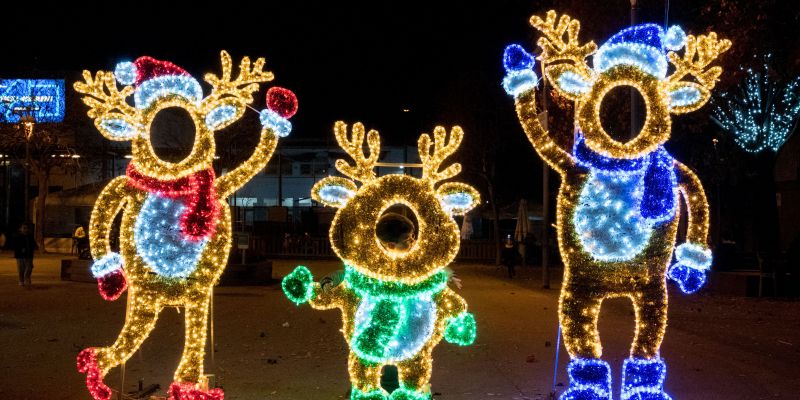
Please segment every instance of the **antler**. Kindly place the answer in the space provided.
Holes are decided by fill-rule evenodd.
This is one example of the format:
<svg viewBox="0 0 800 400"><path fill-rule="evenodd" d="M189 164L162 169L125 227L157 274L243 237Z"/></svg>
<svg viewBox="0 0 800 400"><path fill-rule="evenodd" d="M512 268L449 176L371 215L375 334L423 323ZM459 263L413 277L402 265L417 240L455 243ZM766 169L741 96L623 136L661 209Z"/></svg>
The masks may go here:
<svg viewBox="0 0 800 400"><path fill-rule="evenodd" d="M558 20L558 24L556 26L556 18L557 14L553 9L547 12L544 20L540 17L535 15L530 18L530 24L538 30L542 32L544 36L538 39L537 44L543 51L540 57L544 62L551 63L555 61L571 61L588 75L591 71L585 62L585 58L596 51L597 47L593 40L581 46L578 41L578 35L580 28L580 22L566 15L562 15ZM567 34L566 41L563 35Z"/></svg>
<svg viewBox="0 0 800 400"><path fill-rule="evenodd" d="M674 52L669 52L668 57L671 63L675 66L676 70L672 75L668 77L667 82L671 84L679 81L687 75L693 76L699 84L709 90L713 88L718 78L722 71L722 67L716 66L704 71L704 69L722 53L729 49L731 45L730 41L726 39L718 40L716 33L712 32L707 35L701 35L696 37L692 35L687 36L686 48L683 59Z"/></svg>
<svg viewBox="0 0 800 400"><path fill-rule="evenodd" d="M73 85L76 91L86 95L82 99L85 104L90 107L88 114L90 118L97 118L115 110L129 117L135 117L137 114L137 110L126 102L126 98L132 94L134 90L132 86L126 86L120 91L117 87L114 75L110 72L98 71L94 79L89 71L84 70L83 73L84 82L77 82Z"/></svg>
<svg viewBox="0 0 800 400"><path fill-rule="evenodd" d="M266 61L264 58L258 58L252 65L249 57L245 56L240 63L239 68L239 76L234 80L231 79L232 73L232 61L231 57L224 49L221 53L221 60L222 72L219 77L213 74L209 73L204 76L204 80L210 84L213 88L212 92L204 101L210 102L226 96L231 96L239 98L249 105L253 100L253 93L259 90L259 83L271 81L275 76L269 71L262 71Z"/></svg>
<svg viewBox="0 0 800 400"><path fill-rule="evenodd" d="M369 151L369 157L366 156L363 149L363 143L365 135L365 129L363 124L359 122L355 123L352 128L352 133L348 139L347 124L339 120L335 124L334 131L336 139L342 149L354 159L356 165L351 165L343 159L337 159L335 165L340 172L355 180L365 183L375 178L374 167L378 160L380 153L380 137L378 131L372 129L366 134Z"/></svg>
<svg viewBox="0 0 800 400"><path fill-rule="evenodd" d="M461 165L455 162L440 172L439 168L444 160L455 152L462 140L464 134L462 129L458 126L454 126L451 130L450 137L446 142L447 132L444 127L438 126L434 128L434 142L432 143L429 134L422 134L418 141L418 145L419 155L423 165L422 179L427 180L432 184L451 178L461 172ZM433 151L430 150L433 144Z"/></svg>

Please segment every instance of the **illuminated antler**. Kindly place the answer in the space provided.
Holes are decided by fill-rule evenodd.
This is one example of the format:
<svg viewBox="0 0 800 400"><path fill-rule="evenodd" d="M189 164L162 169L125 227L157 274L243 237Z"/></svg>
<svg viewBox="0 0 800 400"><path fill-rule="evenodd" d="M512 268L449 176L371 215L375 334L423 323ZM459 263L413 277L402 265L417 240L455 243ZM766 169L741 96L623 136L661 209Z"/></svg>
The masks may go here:
<svg viewBox="0 0 800 400"><path fill-rule="evenodd" d="M76 91L86 95L82 99L85 104L90 107L88 114L90 118L97 118L114 111L116 111L131 118L136 118L138 114L136 109L126 102L126 98L134 92L133 86L125 86L122 90L118 90L114 75L110 72L98 71L93 79L90 72L85 70L83 73L84 82L77 82L73 85Z"/></svg>
<svg viewBox="0 0 800 400"><path fill-rule="evenodd" d="M335 137L340 146L354 161L356 165L350 165L345 159L337 159L335 165L338 170L345 175L355 180L365 183L370 181L375 178L374 167L378 160L380 153L380 137L378 131L374 130L370 130L366 135L369 152L369 156L364 152L363 145L365 134L365 129L363 124L359 122L355 123L352 128L352 134L348 137L347 128L347 124L341 121L337 121L334 128Z"/></svg>
<svg viewBox="0 0 800 400"><path fill-rule="evenodd" d="M451 130L449 140L447 140L447 132L444 127L438 126L434 130L434 138L432 143L429 134L422 134L418 141L418 145L419 155L423 165L422 179L427 180L432 184L451 178L461 172L461 165L458 163L453 163L443 170L439 171L441 165L445 159L454 153L461 143L464 134L462 129L455 125Z"/></svg>
<svg viewBox="0 0 800 400"><path fill-rule="evenodd" d="M709 90L714 87L718 78L722 71L722 67L716 66L704 71L704 69L722 53L729 49L731 45L730 41L726 39L718 40L716 33L712 32L707 35L701 35L696 37L688 34L685 52L683 58L679 56L674 52L669 52L668 57L671 63L675 66L676 70L672 75L668 77L667 82L671 84L676 83L682 79L687 75L691 75L700 85Z"/></svg>
<svg viewBox="0 0 800 400"><path fill-rule="evenodd" d="M582 45L577 41L581 23L565 14L561 16L556 24L557 13L553 10L548 11L544 20L540 17L535 15L531 17L530 23L533 27L542 32L543 37L539 38L537 44L542 50L541 58L544 63L551 63L557 61L569 61L574 63L581 71L587 75L591 73L589 66L585 63L585 58L595 52L597 48L596 44L592 41ZM566 41L564 36L566 32Z"/></svg>
<svg viewBox="0 0 800 400"><path fill-rule="evenodd" d="M234 80L232 80L232 60L230 55L225 51L221 51L221 60L222 72L219 77L213 74L209 73L204 76L205 81L209 83L213 88L212 93L203 102L212 102L224 97L232 96L240 99L246 103L250 104L253 100L252 94L259 90L259 83L271 81L275 76L269 71L262 71L266 60L263 58L259 58L251 65L250 57L244 56L239 67L239 76Z"/></svg>

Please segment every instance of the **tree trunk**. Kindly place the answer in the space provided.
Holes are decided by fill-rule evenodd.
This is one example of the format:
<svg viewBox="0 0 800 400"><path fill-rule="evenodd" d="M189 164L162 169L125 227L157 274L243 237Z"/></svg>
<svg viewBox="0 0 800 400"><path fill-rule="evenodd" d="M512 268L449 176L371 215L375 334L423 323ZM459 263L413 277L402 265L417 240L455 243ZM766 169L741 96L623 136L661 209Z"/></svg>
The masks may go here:
<svg viewBox="0 0 800 400"><path fill-rule="evenodd" d="M756 239L756 247L757 251L766 255L776 255L780 250L780 232L778 211L776 199L776 188L774 178L774 172L776 156L772 151L763 151L756 156L756 183L755 187L756 225L757 238Z"/></svg>
<svg viewBox="0 0 800 400"><path fill-rule="evenodd" d="M37 170L36 175L38 183L38 193L36 201L36 215L34 223L35 223L34 238L41 252L46 253L44 242L45 207L47 195L48 195L49 177L49 173L43 173Z"/></svg>

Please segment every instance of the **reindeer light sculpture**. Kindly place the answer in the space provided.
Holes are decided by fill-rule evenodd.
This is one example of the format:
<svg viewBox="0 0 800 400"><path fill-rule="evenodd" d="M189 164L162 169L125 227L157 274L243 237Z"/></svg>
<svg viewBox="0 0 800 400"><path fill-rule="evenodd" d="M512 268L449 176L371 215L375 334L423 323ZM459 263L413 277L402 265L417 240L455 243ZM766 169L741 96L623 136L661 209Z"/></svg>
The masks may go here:
<svg viewBox="0 0 800 400"><path fill-rule="evenodd" d="M670 399L663 389L666 366L659 353L667 322L667 275L686 293L694 292L703 286L712 255L707 245L708 205L700 180L689 168L672 158L661 145L671 137L670 113L679 114L694 111L706 103L722 68L707 66L731 46L729 40L718 40L715 33L688 37L677 25L665 30L654 24L637 25L620 31L599 48L592 42L578 43L579 22L564 14L557 20L556 11L549 11L544 19L533 15L530 23L544 35L538 41L546 78L560 94L575 102L575 143L571 153L557 146L537 119L535 100L538 78L534 70L535 58L518 45L507 46L503 59L507 73L502 86L515 98L517 114L525 132L539 156L562 176L557 205L557 225L559 245L565 268L558 315L571 361L568 367L570 385L561 399L611 399L611 373L609 364L601 359L601 347L597 325L601 305L604 298L627 296L632 300L636 318L636 330L629 358L624 361L622 379L622 399ZM626 143L617 142L602 128L599 108L608 91L619 86L631 86L643 94L646 115L641 133ZM681 195L688 209L687 242L675 247ZM668 61L674 66L674 72L667 77ZM584 60L594 53L592 68ZM682 80L689 74L695 81ZM682 57L675 53L684 49Z"/></svg>
<svg viewBox="0 0 800 400"><path fill-rule="evenodd" d="M215 151L214 133L240 119L260 85L273 79L272 73L263 70L265 60L261 57L253 63L245 56L241 62L238 78L232 79L232 59L224 50L221 54L222 75L206 74L205 79L214 89L204 98L199 82L175 64L146 57L118 64L114 72L98 71L95 77L84 70L84 81L74 85L89 108L88 115L107 139L131 142L133 156L126 174L111 181L99 195L91 216L90 239L92 256L96 261L91 268L98 281L101 295L108 300L116 300L125 289L129 290L125 323L115 343L108 347L85 349L78 355L78 370L86 375L86 385L94 399L110 399L112 392L102 379L110 369L125 362L140 346L154 327L160 310L168 306L185 307L185 343L182 357L169 390L170 399L223 399L222 388L208 389L203 373L210 295L225 267L231 246L231 218L226 205L226 198L249 180L267 164L280 138L292 131L289 119L296 111L297 103L294 93L274 86L267 93L267 108L259 113L263 128L253 154L235 169L217 178L212 167ZM158 112L169 107L178 107L188 112L195 124L195 140L190 154L176 164L157 157L149 137L150 126ZM120 253L112 252L109 236L113 221L122 212L120 233ZM134 105L127 103L132 93ZM125 86L119 91L117 81Z"/></svg>
<svg viewBox="0 0 800 400"><path fill-rule="evenodd" d="M366 133L369 157L363 151L365 131L361 122L354 125L349 137L345 123L337 122L334 129L337 142L356 162L352 165L342 159L336 161L338 171L353 179L330 176L319 181L312 189L312 198L322 204L339 208L329 230L332 247L345 264L344 276L337 285L314 283L310 271L301 265L283 279L283 288L288 297L297 304L308 302L316 309L342 309L343 333L350 347L349 368L352 400L402 399L407 400L431 399L428 388L432 367L432 351L441 339L463 346L473 343L476 333L474 316L466 311L466 302L448 287L449 274L445 267L453 260L459 249L459 232L452 216L466 213L479 203L479 193L469 185L458 182L438 183L459 174L461 167L457 162L440 171L441 163L457 149L464 135L459 126L452 129L448 140L444 127L435 127L433 142L428 134L422 134L418 142L423 171L422 177L394 174L377 177L374 170L380 151L380 139L377 130ZM402 247L388 246L377 233L398 207L407 210L418 222L418 234ZM401 386L390 395L379 386L383 365L397 365ZM362 182L358 188L353 180Z"/></svg>

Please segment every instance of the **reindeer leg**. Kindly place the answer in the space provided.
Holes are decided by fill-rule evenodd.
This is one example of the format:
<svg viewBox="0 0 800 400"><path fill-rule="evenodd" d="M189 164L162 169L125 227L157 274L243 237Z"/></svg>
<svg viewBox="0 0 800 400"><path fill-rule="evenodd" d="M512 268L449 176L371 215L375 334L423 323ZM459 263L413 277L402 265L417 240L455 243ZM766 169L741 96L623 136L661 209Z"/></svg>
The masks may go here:
<svg viewBox="0 0 800 400"><path fill-rule="evenodd" d="M169 388L170 399L186 399L211 400L224 398L223 390L219 388L205 389L199 385L204 380L204 361L208 324L208 317L210 292L206 291L189 299L185 304L185 343L182 358L174 377L175 382Z"/></svg>
<svg viewBox="0 0 800 400"><path fill-rule="evenodd" d="M404 400L426 400L431 398L427 386L430 381L432 370L432 359L431 354L433 346L429 344L424 348L414 357L398 364L398 373L400 381L400 388L392 393L391 399Z"/></svg>
<svg viewBox="0 0 800 400"><path fill-rule="evenodd" d="M568 368L570 383L568 390L561 395L560 399L564 400L585 399L604 399L611 400L611 378L610 365L601 359L602 349L597 325L600 308L603 298L596 291L594 286L568 283L562 287L559 309L560 322L563 332L565 346L571 358Z"/></svg>
<svg viewBox="0 0 800 400"><path fill-rule="evenodd" d="M124 326L114 344L108 347L98 348L87 348L78 355L78 371L86 374L86 384L90 392L95 399L111 399L111 390L103 382L103 378L111 368L123 363L138 349L154 327L161 307L151 296L141 293L135 293L132 287L128 299L128 309Z"/></svg>
<svg viewBox="0 0 800 400"><path fill-rule="evenodd" d="M386 392L380 387L381 369L382 365L370 363L359 358L351 351L348 360L348 368L351 381L353 385L350 398L352 400L375 400L388 398Z"/></svg>
<svg viewBox="0 0 800 400"><path fill-rule="evenodd" d="M626 359L623 366L622 399L635 398L646 398L650 400L665 400L670 398L663 390L663 385L666 375L666 365L659 355L659 350L667 324L667 294L666 283L664 279L656 279L646 285L631 296L638 325L631 349L630 358Z"/></svg>

